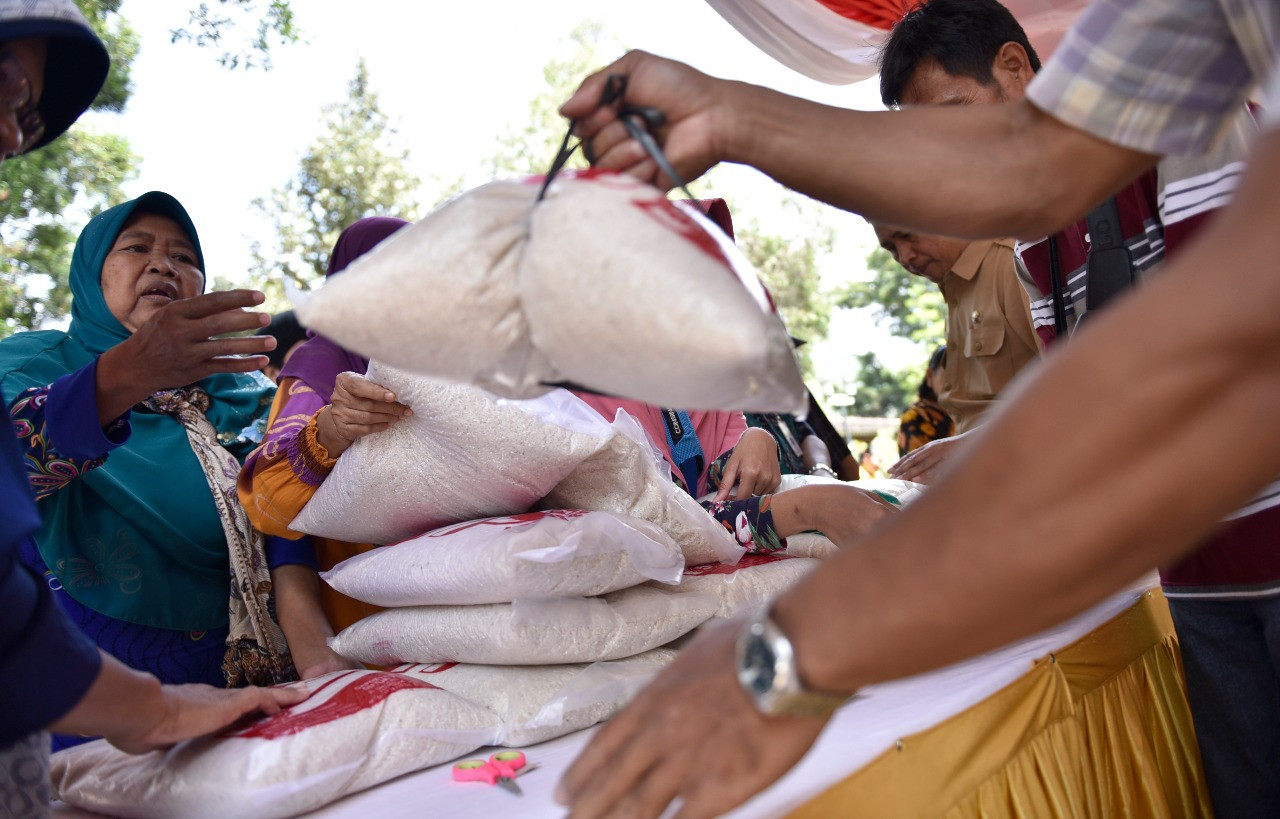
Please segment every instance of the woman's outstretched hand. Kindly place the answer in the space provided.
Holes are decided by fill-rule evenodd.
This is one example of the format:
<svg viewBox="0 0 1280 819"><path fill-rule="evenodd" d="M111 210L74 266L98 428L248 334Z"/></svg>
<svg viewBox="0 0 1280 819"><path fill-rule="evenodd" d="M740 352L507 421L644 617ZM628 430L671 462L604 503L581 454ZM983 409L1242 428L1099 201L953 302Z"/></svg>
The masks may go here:
<svg viewBox="0 0 1280 819"><path fill-rule="evenodd" d="M48 728L58 733L100 735L117 747L129 753L143 753L217 731L244 717L256 714L275 715L285 708L305 700L309 695L305 687L297 683L285 686L226 689L203 684L163 685L153 675L128 667L112 656L100 651L102 664L94 680L80 701Z"/></svg>
<svg viewBox="0 0 1280 819"><path fill-rule="evenodd" d="M275 339L269 336L221 336L256 330L270 322L268 314L247 309L261 304L265 297L260 291L240 289L205 294L168 303L126 340L104 352L98 362L97 376L99 419L105 426L135 404L162 389L182 387L216 373L249 372L260 369L268 362L264 354L275 347Z"/></svg>

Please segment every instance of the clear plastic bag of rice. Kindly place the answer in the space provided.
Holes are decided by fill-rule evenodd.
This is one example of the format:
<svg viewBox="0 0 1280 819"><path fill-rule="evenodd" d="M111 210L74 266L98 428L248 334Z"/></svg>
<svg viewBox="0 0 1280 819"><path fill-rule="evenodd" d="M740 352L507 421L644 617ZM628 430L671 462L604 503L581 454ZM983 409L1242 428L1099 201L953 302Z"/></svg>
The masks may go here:
<svg viewBox="0 0 1280 819"><path fill-rule="evenodd" d="M607 662L536 666L507 666L452 663L405 665L395 668L399 672L414 675L493 711L502 720L502 734L497 744L512 747L525 747L583 729L610 718L623 708L657 673L674 659L676 652L666 648L657 648L632 657Z"/></svg>
<svg viewBox="0 0 1280 819"><path fill-rule="evenodd" d="M668 464L656 450L639 424L623 410L619 410L611 426L617 434L595 453L582 461L539 502L540 508L565 508L607 511L628 515L655 523L678 544L688 566L716 562L735 563L744 551L731 534L688 494L671 481Z"/></svg>
<svg viewBox="0 0 1280 819"><path fill-rule="evenodd" d="M54 797L79 808L115 816L205 819L290 817L309 811L406 773L444 763L497 740L501 725L493 712L416 676L376 671L340 671L305 681L312 696L277 715L234 726L216 735L183 742L167 750L130 756L101 740L59 752L50 759Z"/></svg>
<svg viewBox="0 0 1280 819"><path fill-rule="evenodd" d="M682 593L712 596L718 601L715 617L732 618L753 613L793 586L820 564L820 560L804 557L795 557L782 553L746 554L736 565L712 564L687 567L676 591Z"/></svg>
<svg viewBox="0 0 1280 819"><path fill-rule="evenodd" d="M545 391L548 384L571 383L593 391L643 400L663 406L804 413L808 400L790 340L774 305L745 256L695 205L671 201L658 189L622 174L593 170L559 174L538 203L542 178L492 182L454 198L417 223L402 230L327 283L296 311L305 325L366 356L409 370L478 386L508 397L529 397Z"/></svg>
<svg viewBox="0 0 1280 819"><path fill-rule="evenodd" d="M473 387L415 375L372 361L367 378L392 391L414 414L387 429L361 438L342 454L325 480L289 527L297 531L352 542L390 544L448 524L485 517L525 512L584 460L602 447L615 435L609 424L568 390L558 390L528 401L509 401Z"/></svg>
<svg viewBox="0 0 1280 819"><path fill-rule="evenodd" d="M334 652L359 662L387 666L403 663L457 662L502 665L537 665L605 661L631 656L666 644L711 618L718 607L718 600L707 595L677 592L674 587L644 584L597 597L517 601L513 603L464 606L418 606L387 609L355 623L328 641Z"/></svg>
<svg viewBox="0 0 1280 819"><path fill-rule="evenodd" d="M335 591L378 606L459 605L507 602L531 598L593 596L632 586L649 579L677 583L685 562L677 545L654 523L613 513L575 510L550 510L511 516L486 518L447 526L394 545L369 551L348 559L320 575Z"/></svg>

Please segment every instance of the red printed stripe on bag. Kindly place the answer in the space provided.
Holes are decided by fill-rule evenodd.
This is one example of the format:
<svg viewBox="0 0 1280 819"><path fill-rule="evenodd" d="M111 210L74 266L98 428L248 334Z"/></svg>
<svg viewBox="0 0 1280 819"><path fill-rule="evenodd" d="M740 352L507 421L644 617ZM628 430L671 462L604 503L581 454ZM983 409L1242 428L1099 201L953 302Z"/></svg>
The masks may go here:
<svg viewBox="0 0 1280 819"><path fill-rule="evenodd" d="M775 553L751 553L743 556L736 564L712 563L687 567L682 574L686 576L703 576L719 574L726 575L745 569L784 560L795 559L794 556Z"/></svg>
<svg viewBox="0 0 1280 819"><path fill-rule="evenodd" d="M408 689L440 689L429 683L400 674L372 671L354 671L327 681L306 700L283 711L277 715L260 719L240 729L225 731L217 736L224 737L263 739L274 739L299 733L313 726L336 721L380 704L396 692Z"/></svg>

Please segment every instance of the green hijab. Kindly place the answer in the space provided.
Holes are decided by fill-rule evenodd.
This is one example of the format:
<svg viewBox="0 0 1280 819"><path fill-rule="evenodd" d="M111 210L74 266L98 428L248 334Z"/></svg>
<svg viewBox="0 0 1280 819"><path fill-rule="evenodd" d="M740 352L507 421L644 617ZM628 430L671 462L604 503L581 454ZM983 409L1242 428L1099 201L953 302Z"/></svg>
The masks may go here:
<svg viewBox="0 0 1280 819"><path fill-rule="evenodd" d="M36 543L46 564L73 598L103 615L148 626L193 631L227 626L230 576L227 541L205 476L191 448L184 427L174 418L137 405L131 415L132 434L126 443L111 451L104 464L75 478L39 503L43 524ZM42 387L93 362L99 354L129 338L129 333L109 311L100 284L102 266L118 234L133 213L154 213L170 218L185 230L195 247L202 271L205 267L197 233L183 206L167 193L151 192L97 215L86 227L77 241L71 264L72 320L68 331L21 332L0 342L0 387L10 402L30 387ZM197 382L212 398L207 418L219 432L219 440L242 461L259 439L275 388L256 375L218 374Z"/></svg>

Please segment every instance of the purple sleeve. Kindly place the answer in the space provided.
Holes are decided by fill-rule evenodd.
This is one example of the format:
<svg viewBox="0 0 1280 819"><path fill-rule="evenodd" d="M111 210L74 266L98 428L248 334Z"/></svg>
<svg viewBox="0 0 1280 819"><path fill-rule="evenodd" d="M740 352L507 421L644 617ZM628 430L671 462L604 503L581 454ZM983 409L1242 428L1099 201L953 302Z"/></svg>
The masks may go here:
<svg viewBox="0 0 1280 819"><path fill-rule="evenodd" d="M4 700L4 707L0 709L0 746L6 745L50 724L68 712L85 694L94 681L101 667L101 658L97 648L72 623L57 603L46 584L17 559L17 543L5 543L0 558L0 600L4 600L4 617L0 618L0 695Z"/></svg>
<svg viewBox="0 0 1280 819"><path fill-rule="evenodd" d="M58 379L48 386L28 389L17 396L8 407L15 433L24 452L28 477L37 499L46 497L79 476L103 463L108 452L128 440L131 430L128 411L104 428L98 422L96 360L92 363Z"/></svg>
<svg viewBox="0 0 1280 819"><path fill-rule="evenodd" d="M265 539L265 551L269 569L274 569L284 565L305 565L318 571L318 563L316 559L314 544L309 536L305 536L292 540L283 537L268 535Z"/></svg>
<svg viewBox="0 0 1280 819"><path fill-rule="evenodd" d="M316 413L327 405L327 401L304 383L295 379L282 379L283 402L264 438L261 446L253 452L245 462L244 469L251 475L256 475L258 469L282 458L287 460L294 475L308 486L320 486L333 467L320 462L320 455L307 445L307 429ZM278 392L277 403L282 400Z"/></svg>

